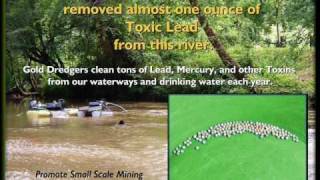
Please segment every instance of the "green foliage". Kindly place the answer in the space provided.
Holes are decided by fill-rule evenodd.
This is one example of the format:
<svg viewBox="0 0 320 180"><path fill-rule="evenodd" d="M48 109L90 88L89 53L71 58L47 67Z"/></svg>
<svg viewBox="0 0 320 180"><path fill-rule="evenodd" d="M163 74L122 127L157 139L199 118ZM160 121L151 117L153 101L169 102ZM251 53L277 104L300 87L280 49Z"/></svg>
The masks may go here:
<svg viewBox="0 0 320 180"><path fill-rule="evenodd" d="M92 5L88 0L17 0L15 1L7 1L6 22L7 56L7 89L16 86L17 80L22 84L26 84L25 89L33 90L29 83L30 76L21 73L23 65L50 65L58 67L92 67L96 66L107 67L142 67L147 65L158 66L173 66L182 65L194 67L225 67L214 50L192 51L175 50L171 51L153 51L148 48L143 51L113 51L113 40L118 39L125 41L142 41L146 42L156 39L175 41L207 41L207 35L202 31L195 33L128 33L125 22L129 20L139 23L149 23L153 21L163 24L168 20L175 23L189 23L198 19L193 15L140 15L134 16L125 14L121 16L113 15L96 15L92 16L80 15L63 15L63 6ZM281 84L281 87L272 86L260 90L264 92L283 92L288 91L313 93L313 69L309 66L314 64L313 50L309 47L313 41L313 28L314 6L311 0L306 1L298 0L291 1L275 0L266 1L250 0L231 1L219 0L199 1L200 6L240 6L244 8L261 3L261 14L256 16L246 15L208 16L207 19L231 57L244 66L262 67L267 65L278 66L291 66L297 68L297 74L293 76L261 75L266 78L270 78ZM162 97L169 93L213 93L248 92L248 88L230 87L175 87L158 86L154 87L136 87L131 89L123 88L120 95L126 97L131 95L140 96L147 94ZM111 76L107 78L119 78L126 79L131 78L140 79L157 77L198 79L215 78L233 78L219 75L212 77L196 74L187 75L175 74L171 76L145 74L141 75ZM49 87L45 82L49 75L37 76L38 85L37 90L48 96L65 91L69 95L74 89L70 87ZM124 3L124 7L136 3L141 5L150 6L168 5L173 7L182 6L190 6L189 1L148 0L147 1L136 0ZM96 87L84 87L84 90L102 93L101 95L112 96L119 93L117 88L105 88L101 90L92 90ZM281 35L286 37L286 41L279 47L275 47L275 40L279 34L274 30L277 25L281 28ZM89 74L76 77L90 79L105 78L105 75L95 76ZM115 5L120 1L100 1L102 5ZM71 78L62 76L57 74L61 78Z"/></svg>

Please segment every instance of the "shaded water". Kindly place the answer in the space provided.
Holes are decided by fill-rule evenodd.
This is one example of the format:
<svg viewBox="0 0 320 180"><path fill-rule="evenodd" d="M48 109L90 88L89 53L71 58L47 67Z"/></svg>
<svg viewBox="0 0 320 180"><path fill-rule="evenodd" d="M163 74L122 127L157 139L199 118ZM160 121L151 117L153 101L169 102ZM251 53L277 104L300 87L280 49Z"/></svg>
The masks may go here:
<svg viewBox="0 0 320 180"><path fill-rule="evenodd" d="M6 175L7 179L22 179L23 177L31 179L35 178L35 171L40 170L46 172L52 172L69 171L74 170L83 172L88 170L105 172L109 171L117 173L118 170L126 170L124 171L143 173L143 179L163 180L167 178L167 108L166 104L160 103L120 103L129 111L126 113L120 113L110 117L94 119L90 118L46 119L37 119L31 120L26 117L26 105L22 103L18 104L10 102L7 105L6 121L7 125L6 156L7 161L6 168ZM121 120L123 120L127 123L123 126L115 124ZM70 103L74 107L82 105L78 103Z"/></svg>

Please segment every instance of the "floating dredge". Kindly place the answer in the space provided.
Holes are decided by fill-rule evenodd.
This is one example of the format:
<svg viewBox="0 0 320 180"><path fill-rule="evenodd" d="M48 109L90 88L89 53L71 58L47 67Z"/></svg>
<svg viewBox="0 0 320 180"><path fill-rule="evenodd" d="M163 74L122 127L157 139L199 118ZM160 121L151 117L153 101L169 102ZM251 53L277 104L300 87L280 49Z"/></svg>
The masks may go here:
<svg viewBox="0 0 320 180"><path fill-rule="evenodd" d="M49 117L58 118L81 117L93 117L112 116L114 112L112 111L111 107L115 107L121 110L119 111L122 112L126 112L127 110L121 106L120 105L102 100L89 102L87 106L85 106L77 108L66 108L65 105L65 100L61 99L59 99L59 100L44 104L39 101L35 100L31 100L29 104L29 110L27 111L27 115L28 117L39 118Z"/></svg>

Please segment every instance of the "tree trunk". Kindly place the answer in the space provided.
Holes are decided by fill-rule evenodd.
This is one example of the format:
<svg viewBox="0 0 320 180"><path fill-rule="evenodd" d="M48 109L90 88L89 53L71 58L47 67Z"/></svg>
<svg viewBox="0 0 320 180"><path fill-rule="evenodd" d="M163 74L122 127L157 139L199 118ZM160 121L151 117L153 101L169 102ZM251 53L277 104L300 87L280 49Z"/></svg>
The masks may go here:
<svg viewBox="0 0 320 180"><path fill-rule="evenodd" d="M280 31L279 15L280 13L279 14L280 8L280 1L278 0L275 2L277 3L276 8L276 28L277 38L276 47L281 47Z"/></svg>
<svg viewBox="0 0 320 180"><path fill-rule="evenodd" d="M218 38L216 34L212 28L210 26L207 20L205 15L202 12L197 0L189 0L190 3L192 7L198 7L200 12L197 16L199 22L206 34L210 42L215 49L225 66L226 66L229 68L235 67L236 68L236 72L234 75L237 79L241 79L245 77L245 74L239 72L240 65L234 60L230 57L230 56L226 51L224 47Z"/></svg>
<svg viewBox="0 0 320 180"><path fill-rule="evenodd" d="M281 47L280 33L279 27L279 23L277 21L276 25L277 39L276 45L277 47Z"/></svg>

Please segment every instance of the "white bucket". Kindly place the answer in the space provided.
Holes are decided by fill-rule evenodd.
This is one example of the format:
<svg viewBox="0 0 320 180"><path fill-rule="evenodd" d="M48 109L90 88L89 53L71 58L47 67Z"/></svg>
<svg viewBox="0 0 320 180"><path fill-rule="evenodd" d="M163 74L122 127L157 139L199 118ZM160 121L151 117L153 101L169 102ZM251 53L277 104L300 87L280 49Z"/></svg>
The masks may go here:
<svg viewBox="0 0 320 180"><path fill-rule="evenodd" d="M111 111L93 111L92 113L92 117L96 117L107 116L112 116L113 114L113 112Z"/></svg>
<svg viewBox="0 0 320 180"><path fill-rule="evenodd" d="M92 113L92 117L100 117L102 113L100 112L102 111L93 111Z"/></svg>
<svg viewBox="0 0 320 180"><path fill-rule="evenodd" d="M85 117L85 111L78 111L77 114L77 116L81 118Z"/></svg>
<svg viewBox="0 0 320 180"><path fill-rule="evenodd" d="M69 116L67 112L63 111L51 111L52 117L53 118L68 118Z"/></svg>

